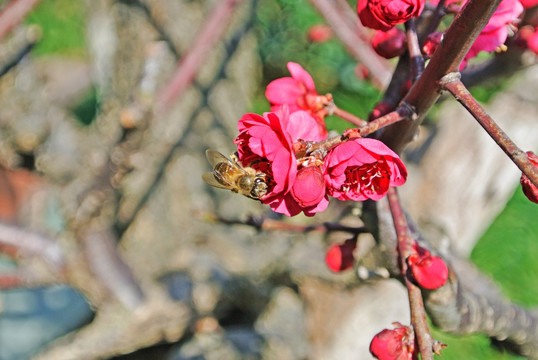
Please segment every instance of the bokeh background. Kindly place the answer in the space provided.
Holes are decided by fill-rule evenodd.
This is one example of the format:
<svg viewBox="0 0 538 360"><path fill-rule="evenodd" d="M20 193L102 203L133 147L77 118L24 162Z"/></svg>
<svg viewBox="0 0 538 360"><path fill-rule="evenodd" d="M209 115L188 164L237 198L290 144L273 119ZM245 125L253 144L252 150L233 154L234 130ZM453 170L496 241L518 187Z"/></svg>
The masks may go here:
<svg viewBox="0 0 538 360"><path fill-rule="evenodd" d="M170 121L140 142L143 150L156 156L141 159L151 169L163 168L160 181L120 243L121 253L146 292L157 284L177 302L190 303L197 313L177 329L179 334L139 343L138 350L119 346L119 352L135 352L114 359L327 359L336 358L335 338L359 337L339 319L330 324L318 313L350 302L339 284L340 278L323 268L323 250L340 236L258 232L251 226L214 222L208 213L221 215L227 219L245 219L249 215L266 217L269 211L247 199L206 188L198 175L210 169L203 157L203 147L211 147L230 154L235 133L234 123L243 112L265 112L270 108L264 97L264 86L277 77L288 76L286 62L298 62L313 75L319 93L332 93L339 107L365 118L382 95L335 37L318 43L307 36L312 27L325 21L307 0L267 0L250 2L240 10L225 41L217 47L195 83L199 89L189 92L171 112L178 118L188 113L178 124ZM110 111L109 95L127 105L134 95L126 90L137 84L133 63L141 62L136 55L149 49L137 47L146 37L162 45L162 33L139 26L150 10L171 35L179 50L187 51L196 29L215 1L148 2L126 1L100 1L42 0L27 17L21 31L40 34L17 66L2 76L2 129L8 129L1 139L2 169L0 196L3 220L53 234L62 234L66 227L66 210L58 193L69 192L79 169L69 157L77 146L70 133L105 127L98 120ZM104 335L100 342L88 334L77 338L97 348L120 331L114 332L113 308L102 310L71 286L57 285L0 290L0 359L58 358L53 354L68 354L77 344L74 335L56 340L91 323ZM497 281L505 295L515 302L528 307L538 306L538 207L527 200L517 186L517 176L511 176L504 194L484 218L476 215L481 224L461 248L480 269ZM449 346L443 351L443 359L517 359L481 335L457 337L433 330L435 337ZM498 94L514 91L532 92L531 82L538 69L532 66L511 78L500 78L473 88L473 94L486 104L500 102ZM116 32L124 55L125 71L118 59L108 64L98 57L106 56L106 38L107 14L124 29ZM346 205L332 204L328 212L313 219L295 218L291 223L309 223L337 218L348 222L354 210ZM453 114L443 98L426 122L424 132L432 135L445 114ZM0 253L0 274L19 269L19 259ZM128 178L134 198L141 197L139 184L154 176L143 172ZM170 160L163 166L157 160L168 148L158 146L159 139L177 144ZM342 131L348 125L334 116L327 120L328 129ZM401 308L377 310L398 316L406 323L405 303ZM88 141L82 154L91 153L101 143ZM205 337L215 325L222 330L218 338ZM100 310L108 318L101 329L96 325ZM19 132L12 130L19 115L32 119L22 119ZM352 358L368 359L364 348ZM390 326L390 322L379 323L375 332ZM49 117L62 117L62 122L49 122ZM320 298L323 306L314 304L313 297ZM421 193L415 189L406 201ZM38 131L48 121L49 129ZM97 358L98 350L86 358ZM326 293L340 294L324 299ZM101 356L114 358L105 350ZM345 317L345 305L338 317ZM127 40L132 35L132 50ZM106 69L111 63L120 67ZM373 294L370 303L378 302ZM177 11L166 15L166 9Z"/></svg>

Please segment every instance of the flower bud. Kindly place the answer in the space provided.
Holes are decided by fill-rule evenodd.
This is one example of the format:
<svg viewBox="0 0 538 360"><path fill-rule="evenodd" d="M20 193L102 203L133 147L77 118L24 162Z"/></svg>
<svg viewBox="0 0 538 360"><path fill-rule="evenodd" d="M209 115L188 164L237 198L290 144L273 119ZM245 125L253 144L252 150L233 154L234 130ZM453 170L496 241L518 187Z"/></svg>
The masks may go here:
<svg viewBox="0 0 538 360"><path fill-rule="evenodd" d="M388 59L396 57L401 55L405 52L406 38L405 34L400 28L394 27L387 31L377 31L375 35L372 40L372 46L376 53L383 57Z"/></svg>
<svg viewBox="0 0 538 360"><path fill-rule="evenodd" d="M426 37L426 38L424 42L422 50L427 57L431 57L437 48L441 41L444 34L443 32L435 32L430 34Z"/></svg>
<svg viewBox="0 0 538 360"><path fill-rule="evenodd" d="M538 204L538 189L530 180L525 174L522 174L520 181L523 191L526 197L531 201ZM538 156L532 152L528 150L527 155L530 161L534 166L534 167L538 168Z"/></svg>
<svg viewBox="0 0 538 360"><path fill-rule="evenodd" d="M326 254L325 260L327 265L331 270L335 272L339 272L347 270L353 267L354 259L353 252L356 247L356 239L347 239L344 243L336 244L332 245L329 249Z"/></svg>
<svg viewBox="0 0 538 360"><path fill-rule="evenodd" d="M400 360L407 359L411 360L418 359L417 353L415 350L415 338L413 329L409 326L405 326L399 323L392 323L395 325L395 329L385 329L375 335L371 342L369 350L373 356L380 360Z"/></svg>
<svg viewBox="0 0 538 360"><path fill-rule="evenodd" d="M298 171L294 184L291 190L291 195L301 207L309 207L318 204L325 196L326 190L325 183L321 169L315 165L302 168Z"/></svg>
<svg viewBox="0 0 538 360"><path fill-rule="evenodd" d="M436 289L442 286L446 283L448 276L448 269L446 264L440 257L432 256L428 250L415 245L416 252L407 258L407 263L414 279L420 287L431 290Z"/></svg>

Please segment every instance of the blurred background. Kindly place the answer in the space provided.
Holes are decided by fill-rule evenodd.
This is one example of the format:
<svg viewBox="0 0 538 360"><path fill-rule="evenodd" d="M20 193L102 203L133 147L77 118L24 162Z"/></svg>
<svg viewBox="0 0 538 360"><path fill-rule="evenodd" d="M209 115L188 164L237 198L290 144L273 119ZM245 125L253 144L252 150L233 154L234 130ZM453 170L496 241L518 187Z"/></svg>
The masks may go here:
<svg viewBox="0 0 538 360"><path fill-rule="evenodd" d="M313 77L319 94L331 92L338 106L365 119L383 94L370 80L370 75L342 45L313 4L306 0L239 1L218 43L208 53L194 82L176 99L164 115L152 116L148 108L172 75L177 62L189 49L218 0L95 0L91 1L41 0L0 44L0 223L38 233L46 239L27 246L23 235L14 243L0 241L0 360L47 359L369 359L369 339L394 321L410 322L404 289L396 280L379 280L383 273L367 257L374 241L366 235L358 241L365 260L359 265L373 275L359 284L349 285L350 274L332 274L324 265L325 248L347 238L349 234L257 229L260 219L281 219L257 202L206 186L199 176L210 169L203 154L207 147L231 154L238 120L245 112L261 113L270 109L263 92L270 81L288 75L287 61L299 62ZM538 305L538 207L527 200L518 186L519 172L454 101L442 98L427 120L416 143L406 153L410 171L409 183L401 189L406 205L428 234L450 239L453 251L466 257L498 283L504 294L516 303L531 307ZM527 65L511 77L489 79L472 90L521 148L537 151L538 69L525 53ZM443 352L443 359L518 359L481 335L458 337L433 330L435 338L449 345ZM332 201L328 211L313 218L299 216L285 221L297 226L333 221L360 227L358 206ZM340 132L349 126L334 116L327 118L328 129ZM0 1L4 11L10 1Z"/></svg>

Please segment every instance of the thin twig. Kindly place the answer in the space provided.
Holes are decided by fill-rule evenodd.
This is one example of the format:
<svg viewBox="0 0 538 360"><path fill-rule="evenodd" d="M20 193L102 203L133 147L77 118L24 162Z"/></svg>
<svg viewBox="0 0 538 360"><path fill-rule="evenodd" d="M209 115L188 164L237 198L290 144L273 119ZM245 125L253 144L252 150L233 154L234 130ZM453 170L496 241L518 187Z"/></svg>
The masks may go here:
<svg viewBox="0 0 538 360"><path fill-rule="evenodd" d="M395 188L390 188L388 194L388 200L396 231L398 244L399 262L401 270L408 292L411 316L411 322L414 328L422 360L429 360L433 359L433 340L428 327L424 305L420 288L409 280L407 276L407 267L406 260L412 250L412 240L408 232L407 222L403 211L400 204L397 192Z"/></svg>
<svg viewBox="0 0 538 360"><path fill-rule="evenodd" d="M219 2L208 16L201 28L201 32L196 36L189 51L180 61L171 79L158 94L157 98L156 111L161 112L167 109L175 99L179 98L190 85L207 56L208 52L213 49L218 40L225 34L224 30L230 21L234 8L241 0L224 0Z"/></svg>
<svg viewBox="0 0 538 360"><path fill-rule="evenodd" d="M327 0L310 0L333 29L335 33L343 43L351 54L369 70L373 82L380 88L385 88L389 82L391 77L391 70L388 62L384 59L379 57L373 50L369 43L365 42L357 33L355 28L350 28L346 20L337 9L333 1Z"/></svg>
<svg viewBox="0 0 538 360"><path fill-rule="evenodd" d="M387 114L373 120L363 127L359 129L361 137L365 137L378 130L387 126L395 123L404 119L412 117L414 115L414 111L406 103L402 103L397 109Z"/></svg>
<svg viewBox="0 0 538 360"><path fill-rule="evenodd" d="M340 232L346 232L355 235L368 232L368 231L364 226L358 227L347 226L339 223L327 222L321 224L305 225L290 223L285 221L272 219L265 217L256 217L250 216L245 220L225 218L215 213L206 212L198 215L207 221L223 223L229 225L245 225L254 227L258 230L265 231L280 231L307 233L310 232L318 232L327 233L339 231Z"/></svg>
<svg viewBox="0 0 538 360"><path fill-rule="evenodd" d="M430 33L434 32L438 27L442 19L446 12L445 11L445 6L446 0L440 0L437 6L430 17L428 24L424 32L419 35L419 39L423 39L427 37Z"/></svg>
<svg viewBox="0 0 538 360"><path fill-rule="evenodd" d="M486 112L484 108L480 105L467 89L458 76L452 76L450 74L443 78L440 84L447 90L467 109L498 145L519 168L531 181L536 186L538 186L538 168L531 163L526 153L517 146L499 126Z"/></svg>
<svg viewBox="0 0 538 360"><path fill-rule="evenodd" d="M318 142L301 140L293 145L295 153L313 154L318 153L324 153L330 150L334 146L354 138L365 137L382 128L413 116L414 114L413 110L407 104L403 103L396 110L374 120L362 127L346 130L342 135L329 138Z"/></svg>
<svg viewBox="0 0 538 360"><path fill-rule="evenodd" d="M31 11L34 7L40 0L12 0L8 5L4 7L0 13L0 40L6 35L17 25L23 20L27 13Z"/></svg>
<svg viewBox="0 0 538 360"><path fill-rule="evenodd" d="M357 127L362 127L368 124L368 122L334 105L332 109L332 114L337 116L343 119L356 126Z"/></svg>
<svg viewBox="0 0 538 360"><path fill-rule="evenodd" d="M411 61L411 72L413 81L417 80L424 70L424 59L422 55L420 47L414 18L412 18L405 23L407 43L408 43L408 49Z"/></svg>

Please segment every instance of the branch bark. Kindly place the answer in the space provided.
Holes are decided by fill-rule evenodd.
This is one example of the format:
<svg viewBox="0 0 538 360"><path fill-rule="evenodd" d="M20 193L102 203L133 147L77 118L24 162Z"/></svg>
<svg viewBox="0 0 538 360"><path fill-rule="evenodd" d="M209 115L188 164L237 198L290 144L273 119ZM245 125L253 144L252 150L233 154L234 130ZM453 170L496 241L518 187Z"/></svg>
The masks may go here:
<svg viewBox="0 0 538 360"><path fill-rule="evenodd" d="M488 1L470 0L456 17L445 35L444 39L435 52L420 78L416 81L402 101L413 107L418 115L416 119L405 120L386 129L381 137L382 141L397 153L401 153L405 147L413 138L419 126L432 106L440 96L440 91L438 83L446 74L457 71L461 62L475 40L480 33L499 4L501 0Z"/></svg>
<svg viewBox="0 0 538 360"><path fill-rule="evenodd" d="M455 77L450 74L446 76L447 81L441 81L442 86L452 94L469 112L473 116L492 138L497 144L520 169L531 181L536 186L538 186L538 168L533 165L524 151L519 148L497 124L486 112L484 108L478 103L459 79L459 72Z"/></svg>

